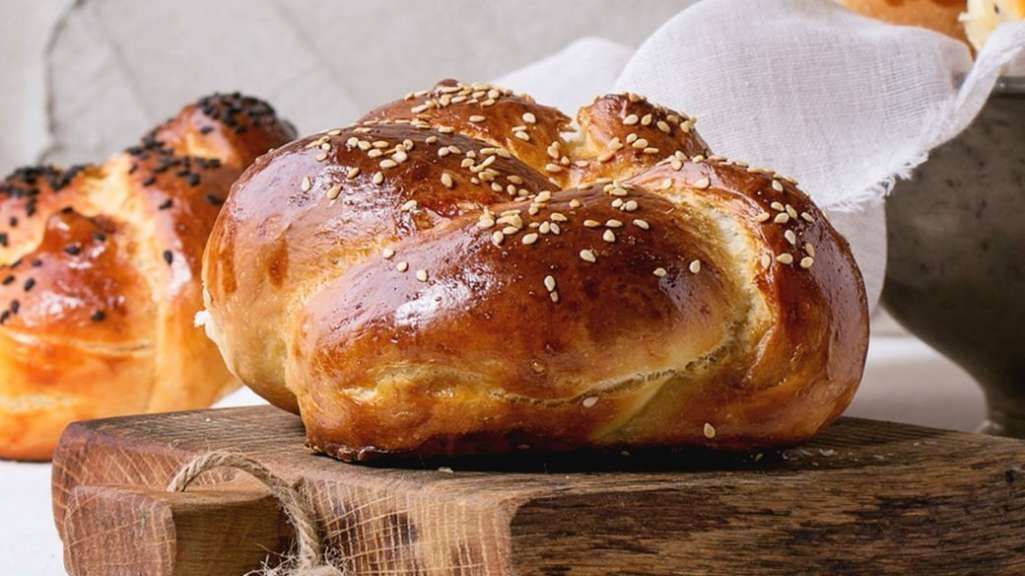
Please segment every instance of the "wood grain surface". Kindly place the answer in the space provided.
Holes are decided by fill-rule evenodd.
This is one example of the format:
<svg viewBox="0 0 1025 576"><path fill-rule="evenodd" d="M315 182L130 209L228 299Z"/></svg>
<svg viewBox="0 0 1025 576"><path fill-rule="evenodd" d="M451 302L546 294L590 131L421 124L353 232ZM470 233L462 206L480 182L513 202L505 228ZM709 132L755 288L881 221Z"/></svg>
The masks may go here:
<svg viewBox="0 0 1025 576"><path fill-rule="evenodd" d="M177 466L196 454L215 449L235 450L256 459L300 489L313 505L329 546L343 557L352 574L384 576L537 574L574 576L609 575L974 574L1025 575L1025 443L1015 440L849 418L840 420L810 444L779 451L739 454L663 450L629 454L568 454L539 459L511 458L353 466L309 453L298 418L267 406L121 418L72 424L54 456L53 511L65 545L65 562L71 576L226 575L258 567L261 550L286 551L289 531L259 485L230 471L208 473L186 494L161 493Z"/></svg>

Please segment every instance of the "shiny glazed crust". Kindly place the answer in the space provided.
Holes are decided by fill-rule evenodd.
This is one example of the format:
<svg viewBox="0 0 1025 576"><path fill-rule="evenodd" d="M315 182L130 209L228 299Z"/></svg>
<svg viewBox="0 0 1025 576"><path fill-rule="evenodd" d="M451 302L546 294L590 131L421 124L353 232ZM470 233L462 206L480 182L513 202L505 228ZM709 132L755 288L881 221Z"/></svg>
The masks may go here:
<svg viewBox="0 0 1025 576"><path fill-rule="evenodd" d="M232 371L270 402L301 414L312 448L348 461L388 454L425 456L693 444L740 450L807 439L840 414L860 381L867 345L867 309L862 280L845 241L790 179L713 156L693 128L694 120L630 94L600 97L579 112L575 124L558 111L496 87L446 82L373 111L357 124L295 141L256 162L236 183L215 226L203 260L209 329Z"/></svg>
<svg viewBox="0 0 1025 576"><path fill-rule="evenodd" d="M232 182L260 154L295 137L293 128L279 120L267 103L238 95L213 95L187 107L136 145L100 164L63 170L51 167L25 168L12 173L0 186L0 458L48 459L64 427L71 421L131 413L206 407L237 385L214 347L192 321L202 306L200 266L206 239Z"/></svg>

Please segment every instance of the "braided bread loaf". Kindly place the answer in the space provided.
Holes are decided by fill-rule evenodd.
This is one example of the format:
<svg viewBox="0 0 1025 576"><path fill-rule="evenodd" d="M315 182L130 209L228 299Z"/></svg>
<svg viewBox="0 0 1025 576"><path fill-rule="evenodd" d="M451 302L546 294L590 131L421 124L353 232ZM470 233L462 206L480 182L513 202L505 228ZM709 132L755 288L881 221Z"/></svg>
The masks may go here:
<svg viewBox="0 0 1025 576"><path fill-rule="evenodd" d="M130 413L205 407L236 386L214 347L192 321L202 302L199 272L206 239L230 185L258 155L295 137L294 128L278 119L269 104L236 94L211 96L183 109L180 114L146 136L139 144L101 164L61 170L51 167L18 169L0 185L0 458L47 459L65 425L70 421Z"/></svg>
<svg viewBox="0 0 1025 576"><path fill-rule="evenodd" d="M237 182L212 232L203 264L209 331L235 375L274 404L301 413L312 448L348 461L381 454L452 455L532 450L696 444L736 449L799 441L813 435L845 409L860 379L867 347L867 309L862 280L846 243L791 180L710 155L689 118L629 94L600 97L579 112L575 126L562 113L496 87L446 82L373 111L355 125L298 140L259 160Z"/></svg>

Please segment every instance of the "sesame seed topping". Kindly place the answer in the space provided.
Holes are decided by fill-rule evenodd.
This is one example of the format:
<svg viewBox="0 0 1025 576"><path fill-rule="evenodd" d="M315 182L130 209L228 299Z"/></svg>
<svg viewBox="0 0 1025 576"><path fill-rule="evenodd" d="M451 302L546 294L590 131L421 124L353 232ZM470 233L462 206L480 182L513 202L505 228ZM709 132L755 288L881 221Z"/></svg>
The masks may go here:
<svg viewBox="0 0 1025 576"><path fill-rule="evenodd" d="M558 303L559 301L559 295L558 291L553 291L549 293L550 298L553 303Z"/></svg>
<svg viewBox="0 0 1025 576"><path fill-rule="evenodd" d="M536 119L535 115L529 112L525 112L522 116L523 121L529 124L534 124L536 123Z"/></svg>
<svg viewBox="0 0 1025 576"><path fill-rule="evenodd" d="M495 246L499 246L503 241L505 236L502 231L494 231L491 236L491 241Z"/></svg>
<svg viewBox="0 0 1025 576"><path fill-rule="evenodd" d="M775 201L770 204L771 209L781 212L785 211L785 207L784 206L781 202Z"/></svg>
<svg viewBox="0 0 1025 576"><path fill-rule="evenodd" d="M622 208L624 211L631 212L636 211L639 207L637 202L634 200L630 200L622 204Z"/></svg>
<svg viewBox="0 0 1025 576"><path fill-rule="evenodd" d="M615 242L616 238L614 232L610 229L606 229L603 234L602 237L604 241L611 243Z"/></svg>
<svg viewBox="0 0 1025 576"><path fill-rule="evenodd" d="M408 200L401 206L401 210L405 211L409 211L414 210L418 207L418 202L415 200Z"/></svg>
<svg viewBox="0 0 1025 576"><path fill-rule="evenodd" d="M701 267L701 261L696 259L690 262L689 267L689 271L694 274L700 273Z"/></svg>
<svg viewBox="0 0 1025 576"><path fill-rule="evenodd" d="M610 219L606 221L605 226L609 228L619 228L623 226L622 222L616 219Z"/></svg>
<svg viewBox="0 0 1025 576"><path fill-rule="evenodd" d="M556 173L562 172L563 167L557 164L551 163L545 164L545 169L547 172Z"/></svg>
<svg viewBox="0 0 1025 576"><path fill-rule="evenodd" d="M759 223L763 223L767 221L771 218L771 214L767 212L761 212L755 217L755 221Z"/></svg>
<svg viewBox="0 0 1025 576"><path fill-rule="evenodd" d="M623 125L634 125L638 123L639 117L635 114L630 114L623 119Z"/></svg>
<svg viewBox="0 0 1025 576"><path fill-rule="evenodd" d="M551 292L555 290L556 286L556 282L555 278L551 275L547 275L543 281L545 287L546 287L547 291Z"/></svg>
<svg viewBox="0 0 1025 576"><path fill-rule="evenodd" d="M330 200L335 200L340 194L342 187L342 183L335 183L328 189L326 193L326 197Z"/></svg>
<svg viewBox="0 0 1025 576"><path fill-rule="evenodd" d="M703 427L703 432L704 436L708 439L714 439L716 435L716 430L712 424L706 422Z"/></svg>
<svg viewBox="0 0 1025 576"><path fill-rule="evenodd" d="M579 257L584 261L592 263L596 262L596 257L593 251L589 249L584 249L579 252Z"/></svg>
<svg viewBox="0 0 1025 576"><path fill-rule="evenodd" d="M549 217L552 221L557 222L567 222L568 218L560 212L552 212Z"/></svg>
<svg viewBox="0 0 1025 576"><path fill-rule="evenodd" d="M385 159L379 162L380 168L385 169L396 167L398 163L391 159Z"/></svg>
<svg viewBox="0 0 1025 576"><path fill-rule="evenodd" d="M774 223L779 224L786 224L790 219L789 215L785 212L780 212L782 213L777 214L773 221Z"/></svg>
<svg viewBox="0 0 1025 576"><path fill-rule="evenodd" d="M395 254L395 250L389 247L387 248L386 248L382 251L382 255L384 259L388 259L392 258Z"/></svg>
<svg viewBox="0 0 1025 576"><path fill-rule="evenodd" d="M659 267L654 269L653 274L657 277L664 277L668 274L666 269L662 267Z"/></svg>
<svg viewBox="0 0 1025 576"><path fill-rule="evenodd" d="M538 240L539 236L537 233L528 233L522 237L521 242L525 245L529 245L533 244Z"/></svg>
<svg viewBox="0 0 1025 576"><path fill-rule="evenodd" d="M792 255L788 253L782 253L776 256L776 260L782 264L788 265L792 264L794 259Z"/></svg>
<svg viewBox="0 0 1025 576"><path fill-rule="evenodd" d="M783 192L784 188L780 181L774 179L773 181L772 179L771 185L772 189L778 192Z"/></svg>
<svg viewBox="0 0 1025 576"><path fill-rule="evenodd" d="M815 255L815 250L814 246L810 243L805 243L804 248L805 252L810 256L814 257Z"/></svg>
<svg viewBox="0 0 1025 576"><path fill-rule="evenodd" d="M768 253L764 253L760 258L760 262L763 268L769 268L771 264L772 260L772 256Z"/></svg>
<svg viewBox="0 0 1025 576"><path fill-rule="evenodd" d="M667 134L671 132L671 128L669 124L663 120L659 120L656 124L657 128L661 131Z"/></svg>
<svg viewBox="0 0 1025 576"><path fill-rule="evenodd" d="M786 230L784 233L784 238L792 245L796 245L796 234L791 230Z"/></svg>
<svg viewBox="0 0 1025 576"><path fill-rule="evenodd" d="M703 189L707 189L710 185L710 181L708 177L702 177L693 183L694 188Z"/></svg>
<svg viewBox="0 0 1025 576"><path fill-rule="evenodd" d="M426 282L428 279L428 274L426 270L421 269L416 271L415 275L417 280L421 282Z"/></svg>
<svg viewBox="0 0 1025 576"><path fill-rule="evenodd" d="M641 119L641 125L646 126L650 125L652 123L653 117L651 113L649 113L644 115Z"/></svg>
<svg viewBox="0 0 1025 576"><path fill-rule="evenodd" d="M797 212L795 208L791 205L786 203L785 208L787 213L790 217L791 218L796 219L799 217Z"/></svg>
<svg viewBox="0 0 1025 576"><path fill-rule="evenodd" d="M408 262L402 261L404 262L399 262L396 266L396 270L399 272L405 272L407 271L409 266Z"/></svg>
<svg viewBox="0 0 1025 576"><path fill-rule="evenodd" d="M591 408L595 406L598 402L598 398L594 396L590 396L582 399L582 404L584 408Z"/></svg>
<svg viewBox="0 0 1025 576"><path fill-rule="evenodd" d="M601 223L595 220L591 219L586 219L583 223L584 226L589 228L593 228L601 226Z"/></svg>
<svg viewBox="0 0 1025 576"><path fill-rule="evenodd" d="M530 135L523 131L515 131L514 133L513 131L513 136L523 141L529 141L530 139Z"/></svg>
<svg viewBox="0 0 1025 576"><path fill-rule="evenodd" d="M800 214L801 218L810 223L814 221L813 217L807 212L803 212Z"/></svg>
<svg viewBox="0 0 1025 576"><path fill-rule="evenodd" d="M810 256L805 256L800 260L799 264L802 269L807 269L811 268L814 263L814 259Z"/></svg>
<svg viewBox="0 0 1025 576"><path fill-rule="evenodd" d="M309 176L305 176L301 183L301 191L305 192L309 191L312 187L312 181Z"/></svg>
<svg viewBox="0 0 1025 576"><path fill-rule="evenodd" d="M482 122L486 120L486 117L481 115L473 115L468 118L468 120L472 123L478 123Z"/></svg>
<svg viewBox="0 0 1025 576"><path fill-rule="evenodd" d="M352 179L356 177L360 172L360 168L358 167L353 167L347 170L347 179Z"/></svg>
<svg viewBox="0 0 1025 576"><path fill-rule="evenodd" d="M450 173L446 172L443 172L440 178L441 182L446 188L451 189L454 185L454 181Z"/></svg>
<svg viewBox="0 0 1025 576"><path fill-rule="evenodd" d="M643 149L648 147L648 141L644 138L638 138L630 145L636 149Z"/></svg>
<svg viewBox="0 0 1025 576"><path fill-rule="evenodd" d="M575 198L570 200L569 205L570 208L579 208L581 205L580 201Z"/></svg>
<svg viewBox="0 0 1025 576"><path fill-rule="evenodd" d="M642 219L635 219L631 222L636 226L644 230L649 230L650 226L648 222Z"/></svg>

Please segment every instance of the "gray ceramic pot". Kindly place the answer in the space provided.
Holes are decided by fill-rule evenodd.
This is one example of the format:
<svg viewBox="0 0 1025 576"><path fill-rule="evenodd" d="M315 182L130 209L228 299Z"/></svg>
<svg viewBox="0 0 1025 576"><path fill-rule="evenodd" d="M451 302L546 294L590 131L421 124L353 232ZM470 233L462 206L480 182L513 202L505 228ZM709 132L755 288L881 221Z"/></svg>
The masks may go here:
<svg viewBox="0 0 1025 576"><path fill-rule="evenodd" d="M989 418L980 428L989 433L1025 437L1025 80L1004 80L971 127L954 140L934 151L929 161L918 169L913 180L900 182L887 202L888 264L882 303L902 325L966 369L983 386L989 405Z"/></svg>

